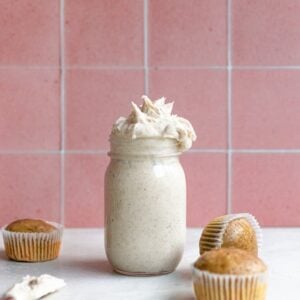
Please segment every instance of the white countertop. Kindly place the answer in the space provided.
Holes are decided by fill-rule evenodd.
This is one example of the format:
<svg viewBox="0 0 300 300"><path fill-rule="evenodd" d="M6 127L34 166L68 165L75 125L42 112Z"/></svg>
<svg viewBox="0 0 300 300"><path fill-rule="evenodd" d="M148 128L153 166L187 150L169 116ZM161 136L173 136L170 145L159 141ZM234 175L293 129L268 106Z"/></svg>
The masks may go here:
<svg viewBox="0 0 300 300"><path fill-rule="evenodd" d="M42 263L20 263L7 260L3 248L3 241L0 242L0 296L4 293L8 288L27 274L36 275L47 273L65 279L67 286L58 292L46 298L50 300L92 300L121 299L128 300L141 299L158 300L162 299L185 300L194 299L192 286L191 265L198 257L198 245L201 229L188 229L186 248L184 256L176 272L167 275L152 277L128 277L114 273L106 260L103 242L103 230L97 229L66 229L64 235L62 252L58 260ZM263 229L264 242L261 256L269 266L270 273L269 278L268 300L297 300L300 296L300 228L278 229Z"/></svg>

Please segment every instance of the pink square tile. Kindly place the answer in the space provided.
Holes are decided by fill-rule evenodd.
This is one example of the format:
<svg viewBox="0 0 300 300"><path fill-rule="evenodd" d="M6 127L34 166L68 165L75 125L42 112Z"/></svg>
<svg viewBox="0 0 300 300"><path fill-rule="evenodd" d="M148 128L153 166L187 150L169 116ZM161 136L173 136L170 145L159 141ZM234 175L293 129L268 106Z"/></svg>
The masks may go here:
<svg viewBox="0 0 300 300"><path fill-rule="evenodd" d="M142 71L128 70L70 70L67 74L67 149L108 149L108 140L112 125L120 116L127 116L131 110L131 100L138 101L143 93L144 87L143 79L144 75Z"/></svg>
<svg viewBox="0 0 300 300"><path fill-rule="evenodd" d="M125 0L114 1L108 0L65 0L65 19L66 24L65 28L66 40L66 60L68 65L143 65L143 1L139 0L133 0L129 1Z"/></svg>
<svg viewBox="0 0 300 300"><path fill-rule="evenodd" d="M300 208L299 203L300 187L299 183L300 173L300 155L296 154L270 154L246 155L234 155L233 160L233 202L232 204L234 212L249 212L255 215L263 226L300 226Z"/></svg>
<svg viewBox="0 0 300 300"><path fill-rule="evenodd" d="M226 65L226 44L227 36L226 38L227 1L223 0L216 0L202 1L192 0L188 1L174 0L157 0L153 1L149 1L149 43L150 65Z"/></svg>
<svg viewBox="0 0 300 300"><path fill-rule="evenodd" d="M60 131L60 95L59 74L58 70L33 69L29 70L21 69L0 69L0 88L1 92L0 105L0 150L18 150L29 149L33 150L50 149L59 149Z"/></svg>
<svg viewBox="0 0 300 300"><path fill-rule="evenodd" d="M66 226L71 227L98 227L104 225L104 174L109 161L107 155L67 155L65 177L65 218Z"/></svg>
<svg viewBox="0 0 300 300"><path fill-rule="evenodd" d="M300 104L300 71L296 70L284 71L285 70L257 71L235 71L233 75L233 145L237 148L300 148Z"/></svg>
<svg viewBox="0 0 300 300"><path fill-rule="evenodd" d="M20 1L14 0L2 0L0 14L0 64L5 65L59 65L59 43L60 39L59 32L59 0L43 1L24 0Z"/></svg>
<svg viewBox="0 0 300 300"><path fill-rule="evenodd" d="M226 154L214 154L192 153L190 152L184 155L183 155L181 160L186 174L187 186L187 225L191 227L202 226L206 225L212 218L226 213Z"/></svg>
<svg viewBox="0 0 300 300"><path fill-rule="evenodd" d="M212 148L222 148L226 147L227 106L227 78L226 71L218 70L159 70L150 72L150 93L151 97L156 98L166 96L168 101L175 101L174 109L174 113L180 116L187 118L193 125L198 137L194 145L195 148L209 147Z"/></svg>
<svg viewBox="0 0 300 300"><path fill-rule="evenodd" d="M232 10L233 22L232 27L233 31L232 35L233 45L233 58L234 64L243 65L300 65L300 17L300 2L296 0L285 0L259 1L239 0L237 1L232 1Z"/></svg>
<svg viewBox="0 0 300 300"><path fill-rule="evenodd" d="M57 155L0 155L0 192L1 196L0 205L0 225L2 226L16 219L23 218L40 218L55 221L60 221L60 157Z"/></svg>

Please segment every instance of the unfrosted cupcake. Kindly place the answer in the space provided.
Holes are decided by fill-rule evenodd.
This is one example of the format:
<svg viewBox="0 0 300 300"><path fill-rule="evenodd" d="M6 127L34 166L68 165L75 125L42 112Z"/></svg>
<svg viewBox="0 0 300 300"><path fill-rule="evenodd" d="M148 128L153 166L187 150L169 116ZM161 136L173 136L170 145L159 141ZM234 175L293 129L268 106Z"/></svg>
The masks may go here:
<svg viewBox="0 0 300 300"><path fill-rule="evenodd" d="M250 300L265 300L267 285L267 268L261 259L251 253L240 249L230 248L221 248L209 251L205 253L195 262L193 272L194 290L198 300L218 300L222 299L227 300L241 300L245 299Z"/></svg>
<svg viewBox="0 0 300 300"><path fill-rule="evenodd" d="M52 222L46 222L42 220L30 219L20 219L22 220L17 220L2 228L5 250L6 254L10 259L18 261L35 262L51 260L56 258L59 254L63 229L62 225Z"/></svg>
<svg viewBox="0 0 300 300"><path fill-rule="evenodd" d="M213 219L204 229L201 236L199 244L200 254L203 254L204 252L219 248L228 248L232 247L242 249L250 252L258 256L258 250L261 246L262 242L262 235L260 227L255 217L250 214L246 213L242 213L240 214L234 214L226 215Z"/></svg>

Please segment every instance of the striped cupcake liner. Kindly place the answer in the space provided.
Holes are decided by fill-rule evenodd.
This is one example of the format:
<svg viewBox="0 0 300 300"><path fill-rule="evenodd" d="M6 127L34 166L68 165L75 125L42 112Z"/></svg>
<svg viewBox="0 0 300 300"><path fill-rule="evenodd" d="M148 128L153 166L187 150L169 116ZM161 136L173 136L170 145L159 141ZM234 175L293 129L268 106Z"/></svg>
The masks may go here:
<svg viewBox="0 0 300 300"><path fill-rule="evenodd" d="M232 214L219 217L215 219L206 226L203 231L201 236L199 245L200 247L200 255L207 251L220 248L223 242L223 236L227 226L230 222L234 220L243 218L247 220L255 231L258 248L259 251L262 246L262 232L258 222L254 216L248 213L242 213L238 214Z"/></svg>
<svg viewBox="0 0 300 300"><path fill-rule="evenodd" d="M16 261L33 262L38 262L43 261L52 260L58 257L60 249L62 236L63 232L63 226L57 223L53 222L47 222L58 229L51 232L45 233L36 233L18 232L14 232L6 230L6 226L2 227L2 231L5 248L6 255L11 259Z"/></svg>
<svg viewBox="0 0 300 300"><path fill-rule="evenodd" d="M267 283L267 279L268 275L267 272L255 274L243 275L236 275L216 274L205 271L202 271L194 267L193 270L193 274L194 290L197 300L266 300Z"/></svg>

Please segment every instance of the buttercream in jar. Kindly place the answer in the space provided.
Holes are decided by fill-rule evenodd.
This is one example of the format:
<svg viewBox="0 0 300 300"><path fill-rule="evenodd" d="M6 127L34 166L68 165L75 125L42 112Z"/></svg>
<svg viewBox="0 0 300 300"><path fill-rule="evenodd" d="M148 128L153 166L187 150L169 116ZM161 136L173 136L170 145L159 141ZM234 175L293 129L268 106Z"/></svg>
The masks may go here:
<svg viewBox="0 0 300 300"><path fill-rule="evenodd" d="M197 137L190 122L185 119L172 114L173 103L165 103L165 97L152 102L148 97L142 96L143 104L139 106L132 102L132 111L127 118L123 117L119 118L113 126L110 138L111 148L109 154L111 159L105 175L105 244L106 252L109 262L117 272L130 275L152 275L169 273L175 270L182 256L185 242L186 222L186 183L184 171L179 160L179 155L190 148Z"/></svg>

